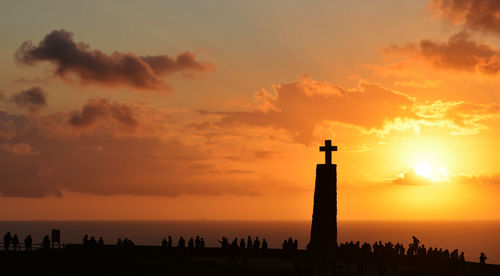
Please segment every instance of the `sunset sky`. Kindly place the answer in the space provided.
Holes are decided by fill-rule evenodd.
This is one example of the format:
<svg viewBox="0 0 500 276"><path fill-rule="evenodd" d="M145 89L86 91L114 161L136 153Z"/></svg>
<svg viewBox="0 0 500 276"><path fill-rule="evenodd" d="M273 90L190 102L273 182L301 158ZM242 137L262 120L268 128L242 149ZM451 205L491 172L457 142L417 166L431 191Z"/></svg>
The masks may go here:
<svg viewBox="0 0 500 276"><path fill-rule="evenodd" d="M481 219L500 219L500 2L495 0L344 0L326 1L272 0L236 1L232 0L122 1L36 1L18 0L0 2L0 220L123 220L178 219L307 220L311 218L316 164L324 162L324 155L318 148L328 138L340 149L332 157L338 165L338 216L340 220Z"/></svg>

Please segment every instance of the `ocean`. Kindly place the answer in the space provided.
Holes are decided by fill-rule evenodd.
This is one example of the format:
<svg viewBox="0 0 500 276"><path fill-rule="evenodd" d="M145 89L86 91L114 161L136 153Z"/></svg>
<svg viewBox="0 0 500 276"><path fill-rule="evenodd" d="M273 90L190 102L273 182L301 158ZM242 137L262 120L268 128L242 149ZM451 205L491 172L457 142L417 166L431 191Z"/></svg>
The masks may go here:
<svg viewBox="0 0 500 276"><path fill-rule="evenodd" d="M187 239L199 235L203 237L209 247L219 246L218 241L222 236L227 236L231 242L235 237L246 239L248 235L253 237L266 238L271 248L280 248L283 240L291 237L298 240L299 248L304 248L309 240L310 221L219 221L197 220L195 221L0 221L0 230L1 236L9 230L12 234L17 233L22 242L26 234L31 234L35 243L39 243L45 234L50 236L51 229L60 229L62 243L81 243L84 235L103 237L105 243L116 243L117 239L126 237L133 240L136 245L160 245L163 238L171 235L175 243L180 235ZM340 221L338 226L339 232L338 238L340 242L351 241L366 241L372 244L376 241L402 243L406 246L412 242L412 235L416 235L427 248L434 247L452 250L457 249L465 252L466 260L478 262L481 251L488 256L487 263L500 264L500 221Z"/></svg>

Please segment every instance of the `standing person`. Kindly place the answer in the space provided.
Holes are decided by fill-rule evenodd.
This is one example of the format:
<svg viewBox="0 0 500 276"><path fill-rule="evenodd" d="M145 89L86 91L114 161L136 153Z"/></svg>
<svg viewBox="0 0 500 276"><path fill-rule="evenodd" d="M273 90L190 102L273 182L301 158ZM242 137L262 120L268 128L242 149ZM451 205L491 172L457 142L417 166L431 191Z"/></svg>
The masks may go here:
<svg viewBox="0 0 500 276"><path fill-rule="evenodd" d="M25 250L28 251L32 251L32 239L31 235L28 235L24 240Z"/></svg>
<svg viewBox="0 0 500 276"><path fill-rule="evenodd" d="M240 241L240 248L243 249L245 248L245 242L244 238L241 238Z"/></svg>
<svg viewBox="0 0 500 276"><path fill-rule="evenodd" d="M15 235L12 238L12 240L13 250L16 251L21 248L19 248L20 246L20 244L17 234L13 234Z"/></svg>
<svg viewBox="0 0 500 276"><path fill-rule="evenodd" d="M247 243L247 248L250 249L252 248L253 243L251 237L252 236L248 236Z"/></svg>
<svg viewBox="0 0 500 276"><path fill-rule="evenodd" d="M197 234L195 241L195 248L201 248L201 243L200 238Z"/></svg>
<svg viewBox="0 0 500 276"><path fill-rule="evenodd" d="M4 236L4 240L3 238L4 244L4 248L7 252L9 250L11 241L12 241L12 238L10 232L7 232Z"/></svg>
<svg viewBox="0 0 500 276"><path fill-rule="evenodd" d="M182 236L179 238L178 247L181 248L185 248L185 240Z"/></svg>
<svg viewBox="0 0 500 276"><path fill-rule="evenodd" d="M260 242L258 237L256 237L254 242L253 244L253 248L255 249L259 249L260 247Z"/></svg>
<svg viewBox="0 0 500 276"><path fill-rule="evenodd" d="M480 258L480 264L485 264L486 259L487 259L486 255L482 252L481 251Z"/></svg>
<svg viewBox="0 0 500 276"><path fill-rule="evenodd" d="M268 249L268 244L265 238L264 238L262 242L262 249Z"/></svg>
<svg viewBox="0 0 500 276"><path fill-rule="evenodd" d="M167 246L168 248L172 248L173 243L172 238L171 236L168 236L168 242Z"/></svg>
<svg viewBox="0 0 500 276"><path fill-rule="evenodd" d="M194 241L192 237L191 237L188 242L188 248L193 249L194 247Z"/></svg>
<svg viewBox="0 0 500 276"><path fill-rule="evenodd" d="M50 249L50 239L48 235L46 235L43 239L42 243L42 247L45 251L46 250Z"/></svg>

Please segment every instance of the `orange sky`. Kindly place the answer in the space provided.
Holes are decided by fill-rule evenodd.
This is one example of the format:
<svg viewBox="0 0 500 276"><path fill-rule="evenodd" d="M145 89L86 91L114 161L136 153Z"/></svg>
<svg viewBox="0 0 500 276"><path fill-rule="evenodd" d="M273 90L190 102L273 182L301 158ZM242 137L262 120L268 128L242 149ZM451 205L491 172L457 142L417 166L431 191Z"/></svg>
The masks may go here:
<svg viewBox="0 0 500 276"><path fill-rule="evenodd" d="M500 219L497 198L500 194L499 142L500 134L500 82L499 3L483 0L381 1L248 1L218 1L193 1L135 3L131 1L40 4L22 0L0 5L0 220L78 219L311 219L315 165L325 159L317 149L324 139L332 139L339 148L332 159L338 164L339 219Z"/></svg>

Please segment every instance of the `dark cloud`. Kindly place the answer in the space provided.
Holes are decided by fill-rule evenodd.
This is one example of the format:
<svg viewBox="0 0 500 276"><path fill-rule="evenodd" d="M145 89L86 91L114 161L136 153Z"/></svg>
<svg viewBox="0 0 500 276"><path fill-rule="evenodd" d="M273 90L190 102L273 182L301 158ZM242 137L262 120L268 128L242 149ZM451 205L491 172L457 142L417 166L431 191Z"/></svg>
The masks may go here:
<svg viewBox="0 0 500 276"><path fill-rule="evenodd" d="M500 1L496 0L431 0L429 7L431 11L435 12L438 16L455 24L464 24L468 29L475 30L486 32L500 33L500 18L498 15L500 12Z"/></svg>
<svg viewBox="0 0 500 276"><path fill-rule="evenodd" d="M207 71L211 70L215 67L209 63L202 63L195 60L194 54L187 52L181 53L175 58L163 55L141 57L130 53L113 52L110 56L98 50L92 50L89 45L82 42L76 43L73 39L73 34L64 30L55 30L50 33L36 46L30 41L24 42L15 53L16 59L23 64L34 65L45 60L55 65L56 75L66 79L72 75L76 76L84 83L97 83L109 86L129 86L140 89L158 90L170 89L161 77L176 72L184 72Z"/></svg>
<svg viewBox="0 0 500 276"><path fill-rule="evenodd" d="M387 54L401 54L416 58L439 68L456 70L461 71L477 72L492 75L497 74L500 70L500 51L491 45L479 43L471 39L470 32L462 31L451 36L447 42L442 42L425 39L418 44L408 44L404 47L396 46L392 46L383 51Z"/></svg>
<svg viewBox="0 0 500 276"><path fill-rule="evenodd" d="M28 108L32 112L37 112L43 107L47 105L46 95L47 93L40 87L33 87L29 89L25 90L18 93L11 95L9 100L13 102L18 106L24 108Z"/></svg>
<svg viewBox="0 0 500 276"><path fill-rule="evenodd" d="M118 122L122 126L128 129L134 129L138 124L134 110L129 106L125 104L113 102L106 99L98 98L89 99L85 105L83 106L81 111L74 112L69 121L71 125L78 128L87 127L93 125L99 121L104 120L112 120Z"/></svg>

